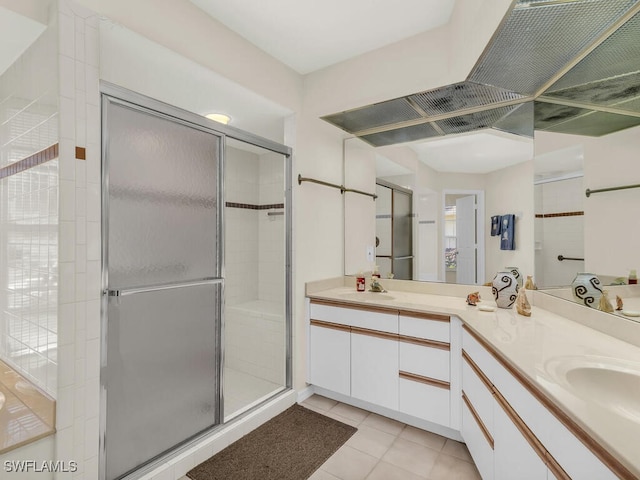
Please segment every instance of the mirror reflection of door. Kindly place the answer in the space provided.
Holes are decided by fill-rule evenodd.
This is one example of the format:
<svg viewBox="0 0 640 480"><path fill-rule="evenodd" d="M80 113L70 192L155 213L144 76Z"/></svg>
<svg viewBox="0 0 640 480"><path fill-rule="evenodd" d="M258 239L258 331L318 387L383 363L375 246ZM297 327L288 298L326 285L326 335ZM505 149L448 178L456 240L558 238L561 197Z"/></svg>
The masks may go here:
<svg viewBox="0 0 640 480"><path fill-rule="evenodd" d="M470 192L465 193L445 194L444 239L444 263L445 279L447 283L478 284L479 251L478 246L477 195Z"/></svg>
<svg viewBox="0 0 640 480"><path fill-rule="evenodd" d="M376 193L378 197L376 201L376 263L383 278L387 278L392 274L394 279L404 279L409 280L413 279L413 198L412 191L378 179L376 187Z"/></svg>

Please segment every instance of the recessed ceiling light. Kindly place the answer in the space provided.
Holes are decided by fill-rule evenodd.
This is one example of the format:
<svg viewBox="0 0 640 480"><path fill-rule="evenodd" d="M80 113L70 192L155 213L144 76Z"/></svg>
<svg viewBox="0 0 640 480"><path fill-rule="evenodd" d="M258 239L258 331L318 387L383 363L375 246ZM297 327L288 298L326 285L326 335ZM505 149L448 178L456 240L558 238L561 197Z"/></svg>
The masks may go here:
<svg viewBox="0 0 640 480"><path fill-rule="evenodd" d="M205 115L205 117L212 120L226 125L230 122L231 118L231 117L225 114L219 113L210 113Z"/></svg>

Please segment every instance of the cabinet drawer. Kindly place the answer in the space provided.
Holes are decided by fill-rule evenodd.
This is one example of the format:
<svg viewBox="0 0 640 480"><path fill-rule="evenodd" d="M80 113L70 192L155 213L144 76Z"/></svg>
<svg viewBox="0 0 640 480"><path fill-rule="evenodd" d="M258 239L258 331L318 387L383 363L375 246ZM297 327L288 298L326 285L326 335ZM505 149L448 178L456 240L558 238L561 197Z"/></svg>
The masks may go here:
<svg viewBox="0 0 640 480"><path fill-rule="evenodd" d="M466 352L479 368L488 378L493 383L497 371L500 366L495 358L467 331L465 326L463 329L462 346L463 352Z"/></svg>
<svg viewBox="0 0 640 480"><path fill-rule="evenodd" d="M494 459L493 440L489 441L466 403L463 401L462 412L462 436L483 480L493 479L494 475Z"/></svg>
<svg viewBox="0 0 640 480"><path fill-rule="evenodd" d="M404 378L399 378L399 410L404 413L441 425L450 426L450 389L430 385L417 381Z"/></svg>
<svg viewBox="0 0 640 480"><path fill-rule="evenodd" d="M398 317L397 313L389 312L383 310L379 310L354 307L354 308L339 307L318 303L310 303L310 318L313 320L320 320L335 323L392 333L398 333Z"/></svg>
<svg viewBox="0 0 640 480"><path fill-rule="evenodd" d="M436 320L419 317L409 316L401 314L399 318L399 334L418 338L429 339L449 343L450 341L450 324L447 316L440 320Z"/></svg>
<svg viewBox="0 0 640 480"><path fill-rule="evenodd" d="M476 413L490 434L493 435L493 416L494 400L490 385L488 386L482 381L480 376L475 372L467 358L463 357L462 370L462 391L469 401L473 406Z"/></svg>
<svg viewBox="0 0 640 480"><path fill-rule="evenodd" d="M449 350L420 345L419 344L407 343L401 340L399 344L399 369L408 372L423 376L445 381L450 381L450 354Z"/></svg>

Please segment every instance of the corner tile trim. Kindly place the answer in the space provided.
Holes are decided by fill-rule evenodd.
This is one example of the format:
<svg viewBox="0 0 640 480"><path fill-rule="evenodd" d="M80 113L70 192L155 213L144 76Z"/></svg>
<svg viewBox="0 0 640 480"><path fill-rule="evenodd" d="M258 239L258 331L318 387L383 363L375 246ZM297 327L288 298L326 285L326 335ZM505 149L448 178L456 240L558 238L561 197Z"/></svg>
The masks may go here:
<svg viewBox="0 0 640 480"><path fill-rule="evenodd" d="M86 160L86 148L76 146L75 149L75 158L79 160Z"/></svg>
<svg viewBox="0 0 640 480"><path fill-rule="evenodd" d="M576 211L572 212L563 212L555 213L537 214L536 213L535 218L554 218L558 217L577 216L582 216L584 215L584 211Z"/></svg>
<svg viewBox="0 0 640 480"><path fill-rule="evenodd" d="M226 207L235 208L247 209L256 210L279 209L284 209L284 203L274 204L269 204L261 205L240 203L230 202L226 202L225 205Z"/></svg>
<svg viewBox="0 0 640 480"><path fill-rule="evenodd" d="M0 179L2 179L14 175L52 160L58 157L59 153L59 144L57 143L48 147L21 160L14 162L7 166L0 168Z"/></svg>

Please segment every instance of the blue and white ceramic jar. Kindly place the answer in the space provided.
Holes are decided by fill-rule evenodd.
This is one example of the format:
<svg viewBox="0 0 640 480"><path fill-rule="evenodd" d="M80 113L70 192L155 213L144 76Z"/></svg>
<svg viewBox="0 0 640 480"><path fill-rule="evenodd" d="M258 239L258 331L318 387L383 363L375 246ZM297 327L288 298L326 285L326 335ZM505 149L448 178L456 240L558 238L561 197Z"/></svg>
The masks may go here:
<svg viewBox="0 0 640 480"><path fill-rule="evenodd" d="M523 288L523 278L520 272L519 271L518 267L505 267L505 269L513 274L517 281L519 288Z"/></svg>
<svg viewBox="0 0 640 480"><path fill-rule="evenodd" d="M596 308L602 293L601 283L596 275L589 273L578 273L573 281L571 285L573 295L576 301L589 307Z"/></svg>
<svg viewBox="0 0 640 480"><path fill-rule="evenodd" d="M516 300L519 289L519 286L516 278L510 270L497 273L492 282L492 292L498 307L503 308L511 308Z"/></svg>

